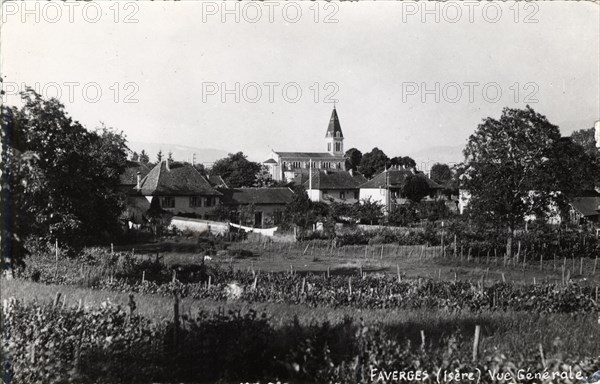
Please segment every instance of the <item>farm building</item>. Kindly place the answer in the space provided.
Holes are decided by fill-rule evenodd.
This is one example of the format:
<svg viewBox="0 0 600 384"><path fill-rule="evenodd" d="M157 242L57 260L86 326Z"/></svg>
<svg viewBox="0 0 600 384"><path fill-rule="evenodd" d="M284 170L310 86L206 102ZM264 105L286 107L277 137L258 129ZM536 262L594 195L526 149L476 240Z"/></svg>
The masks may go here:
<svg viewBox="0 0 600 384"><path fill-rule="evenodd" d="M249 225L258 228L267 228L279 225L283 220L283 215L285 208L293 199L294 193L290 188L284 187L279 188L239 188L222 190L223 195L222 200L224 206L229 208L234 214L234 221L243 225Z"/></svg>
<svg viewBox="0 0 600 384"><path fill-rule="evenodd" d="M162 209L169 211L175 214L194 214L200 217L204 217L218 205L222 196L221 192L217 191L205 177L199 173L195 167L188 163L181 163L164 160L158 164L143 178L135 188L137 198L151 202L153 198L158 198Z"/></svg>
<svg viewBox="0 0 600 384"><path fill-rule="evenodd" d="M268 159L262 163L268 170L273 180L289 182L300 175L309 173L310 168L315 169L332 171L345 171L344 138L336 109L334 106L325 137L325 142L326 152L287 152L273 151L268 155Z"/></svg>
<svg viewBox="0 0 600 384"><path fill-rule="evenodd" d="M330 203L334 202L350 204L357 203L360 199L360 185L364 184L367 180L363 175L352 171L345 171L333 172L317 169L312 171L311 179L304 182L303 184L307 191L309 197L312 201Z"/></svg>
<svg viewBox="0 0 600 384"><path fill-rule="evenodd" d="M412 175L423 178L427 183L429 187L429 195L424 199L429 200L440 199L444 197L442 193L443 187L436 183L424 174L411 169L406 169L392 168L383 171L372 179L361 185L360 186L360 200L369 200L380 203L388 210L394 205L403 204L407 203L408 199L403 195L402 190L406 183L407 178Z"/></svg>
<svg viewBox="0 0 600 384"><path fill-rule="evenodd" d="M569 211L569 218L572 223L583 225L594 225L598 227L600 223L600 193L593 191L587 191L589 192L582 193L569 199L570 210Z"/></svg>

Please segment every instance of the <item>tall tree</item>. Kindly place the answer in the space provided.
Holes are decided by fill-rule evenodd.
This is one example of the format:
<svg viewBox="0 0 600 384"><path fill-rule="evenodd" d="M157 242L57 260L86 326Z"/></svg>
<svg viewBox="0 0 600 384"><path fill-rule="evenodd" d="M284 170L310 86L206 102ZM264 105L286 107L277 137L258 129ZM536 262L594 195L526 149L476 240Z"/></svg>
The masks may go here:
<svg viewBox="0 0 600 384"><path fill-rule="evenodd" d="M426 180L424 176L420 175L408 175L402 188L402 194L407 197L411 201L416 203L420 201L429 194L429 185Z"/></svg>
<svg viewBox="0 0 600 384"><path fill-rule="evenodd" d="M499 120L489 117L484 120L470 137L464 152L466 160L464 165L463 186L471 195L468 208L474 213L473 218L495 224L505 235L507 255L512 255L514 234L517 227L523 224L526 215L546 215L551 203L557 198L557 185L564 185L563 177L571 172L578 172L590 167L590 164L565 164L559 157L557 149L561 144L561 137L558 127L552 124L542 115L528 106L523 110L505 108ZM574 179L572 187L577 189L583 186Z"/></svg>
<svg viewBox="0 0 600 384"><path fill-rule="evenodd" d="M579 145L584 149L587 154L595 158L600 161L600 152L597 146L595 135L595 129L593 126L592 128L575 131L571 134L571 140L575 143Z"/></svg>
<svg viewBox="0 0 600 384"><path fill-rule="evenodd" d="M139 161L144 164L148 164L150 161L149 157L145 150L142 150L140 153L139 157Z"/></svg>
<svg viewBox="0 0 600 384"><path fill-rule="evenodd" d="M137 162L139 161L139 157L138 153L134 151L131 156L131 161Z"/></svg>
<svg viewBox="0 0 600 384"><path fill-rule="evenodd" d="M160 163L163 159L163 155L162 150L159 150L157 154L157 163Z"/></svg>
<svg viewBox="0 0 600 384"><path fill-rule="evenodd" d="M222 177L227 184L229 186L233 188L244 187L249 187L253 186L256 180L256 175L261 169L261 164L247 160L247 157L241 152L236 152L238 153L228 155L228 157L217 160L213 165L210 171L210 175L217 175Z"/></svg>
<svg viewBox="0 0 600 384"><path fill-rule="evenodd" d="M268 168L266 166L262 166L258 173L256 174L255 179L254 186L257 187L270 187L274 185L275 183Z"/></svg>
<svg viewBox="0 0 600 384"><path fill-rule="evenodd" d="M362 152L355 148L351 148L345 153L346 159L346 169L349 170L357 171L360 165L363 156Z"/></svg>
<svg viewBox="0 0 600 384"><path fill-rule="evenodd" d="M90 131L69 117L60 102L54 99L45 100L31 89L22 93L23 105L20 109L13 107L2 107L3 146L7 149L2 168L7 171L4 180L8 187L7 192L14 199L24 199L25 212L19 209L13 217L13 228L27 225L27 234L45 238L76 247L83 245L104 241L119 231L119 216L124 206L123 196L117 190L119 175L125 170L127 149L123 135L105 127ZM15 203L3 201L4 206ZM29 221L20 224L21 219Z"/></svg>
<svg viewBox="0 0 600 384"><path fill-rule="evenodd" d="M173 156L173 155L172 151L170 151L168 152L168 156L167 158L169 162L173 162L174 161Z"/></svg>
<svg viewBox="0 0 600 384"><path fill-rule="evenodd" d="M430 173L430 178L437 183L443 186L447 186L450 181L452 180L453 176L452 172L450 168L447 164L435 163L432 167Z"/></svg>
<svg viewBox="0 0 600 384"><path fill-rule="evenodd" d="M389 160L387 156L383 151L376 147L372 149L372 151L364 154L362 158L360 163L359 170L365 177L370 178L376 174L382 172L385 168Z"/></svg>
<svg viewBox="0 0 600 384"><path fill-rule="evenodd" d="M397 156L390 159L389 164L391 166L397 166L406 169L410 168L414 168L416 166L416 162L411 157L407 156Z"/></svg>

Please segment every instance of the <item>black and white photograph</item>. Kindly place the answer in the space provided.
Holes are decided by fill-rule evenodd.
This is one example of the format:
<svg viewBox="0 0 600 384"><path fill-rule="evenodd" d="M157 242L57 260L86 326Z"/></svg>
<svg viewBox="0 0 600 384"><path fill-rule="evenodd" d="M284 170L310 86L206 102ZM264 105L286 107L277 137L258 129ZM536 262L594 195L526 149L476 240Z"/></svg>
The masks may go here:
<svg viewBox="0 0 600 384"><path fill-rule="evenodd" d="M1 384L203 384L399 384L600 384L600 3L596 1L128 1L0 1L0 170L1 328L0 379Z"/></svg>

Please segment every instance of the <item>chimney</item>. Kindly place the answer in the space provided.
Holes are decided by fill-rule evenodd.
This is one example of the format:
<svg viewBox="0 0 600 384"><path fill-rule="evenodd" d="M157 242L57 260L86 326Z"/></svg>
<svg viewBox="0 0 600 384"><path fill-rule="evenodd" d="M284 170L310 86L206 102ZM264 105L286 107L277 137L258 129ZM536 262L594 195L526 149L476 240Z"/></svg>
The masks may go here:
<svg viewBox="0 0 600 384"><path fill-rule="evenodd" d="M168 157L165 161L166 165L166 170L169 171L170 171L170 166Z"/></svg>
<svg viewBox="0 0 600 384"><path fill-rule="evenodd" d="M136 189L141 189L141 172L138 171L136 177Z"/></svg>

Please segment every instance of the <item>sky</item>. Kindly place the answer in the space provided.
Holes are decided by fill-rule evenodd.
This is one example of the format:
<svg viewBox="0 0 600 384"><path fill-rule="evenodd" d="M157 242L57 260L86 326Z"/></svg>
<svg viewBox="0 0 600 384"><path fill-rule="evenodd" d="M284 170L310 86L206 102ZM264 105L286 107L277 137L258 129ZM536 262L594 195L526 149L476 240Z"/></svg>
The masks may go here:
<svg viewBox="0 0 600 384"><path fill-rule="evenodd" d="M44 97L58 96L71 116L91 129L103 123L124 132L130 140L218 149L227 152L244 151L252 160L263 161L272 149L284 151L325 151L324 136L335 99L347 148L358 147L363 153L377 146L391 156L421 153L431 161L445 147L462 147L484 117L499 117L504 107L523 107L528 104L559 126L565 135L576 129L589 128L600 116L600 6L591 2L414 3L410 2L277 3L203 2L123 2L113 3L3 3L0 60L7 104L18 104L17 92L27 85L37 87Z"/></svg>

